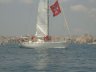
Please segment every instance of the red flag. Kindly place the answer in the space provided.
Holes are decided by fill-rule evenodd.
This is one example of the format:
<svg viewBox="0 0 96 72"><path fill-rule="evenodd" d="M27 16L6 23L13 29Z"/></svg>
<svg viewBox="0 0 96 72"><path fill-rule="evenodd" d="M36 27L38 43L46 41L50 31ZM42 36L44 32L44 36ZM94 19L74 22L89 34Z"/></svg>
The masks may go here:
<svg viewBox="0 0 96 72"><path fill-rule="evenodd" d="M59 5L58 0L54 3L54 4L50 6L51 9L53 13L53 16L56 16L60 14L61 12L60 6Z"/></svg>

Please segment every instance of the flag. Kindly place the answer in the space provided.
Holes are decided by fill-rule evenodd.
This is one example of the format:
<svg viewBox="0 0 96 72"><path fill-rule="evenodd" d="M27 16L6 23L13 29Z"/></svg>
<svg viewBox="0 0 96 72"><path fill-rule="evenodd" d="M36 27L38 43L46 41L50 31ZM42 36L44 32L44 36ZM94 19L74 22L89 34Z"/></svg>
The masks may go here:
<svg viewBox="0 0 96 72"><path fill-rule="evenodd" d="M60 14L61 12L60 6L59 5L58 0L56 0L56 1L52 6L51 4L50 8L53 14L53 16L56 16Z"/></svg>
<svg viewBox="0 0 96 72"><path fill-rule="evenodd" d="M61 3L65 0L59 0L59 3Z"/></svg>
<svg viewBox="0 0 96 72"><path fill-rule="evenodd" d="M62 0L59 0L59 2L62 2Z"/></svg>

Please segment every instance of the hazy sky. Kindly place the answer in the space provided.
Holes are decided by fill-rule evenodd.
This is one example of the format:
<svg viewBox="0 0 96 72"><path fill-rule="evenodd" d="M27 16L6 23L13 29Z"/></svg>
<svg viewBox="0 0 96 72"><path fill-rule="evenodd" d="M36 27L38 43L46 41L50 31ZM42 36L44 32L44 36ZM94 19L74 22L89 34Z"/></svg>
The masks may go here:
<svg viewBox="0 0 96 72"><path fill-rule="evenodd" d="M63 10L61 14L59 16L55 17L52 16L52 12L50 10L50 34L57 35L64 35L64 33L68 33L66 31L66 28L64 26L64 18L63 11L64 13L68 22L71 34L72 35L78 35L87 33L89 34L96 35L96 0L59 0L60 6L63 7ZM37 14L39 0L0 0L0 35L7 35L11 36L18 35L26 35L35 34L35 29L37 17L38 13ZM50 4L51 2L53 0L50 0Z"/></svg>

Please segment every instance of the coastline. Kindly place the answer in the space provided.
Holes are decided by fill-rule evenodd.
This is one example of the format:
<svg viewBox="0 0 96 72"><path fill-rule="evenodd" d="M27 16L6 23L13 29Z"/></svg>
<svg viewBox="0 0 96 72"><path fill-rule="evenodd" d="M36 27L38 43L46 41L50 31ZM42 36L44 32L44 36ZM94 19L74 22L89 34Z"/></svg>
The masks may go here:
<svg viewBox="0 0 96 72"><path fill-rule="evenodd" d="M71 36L71 38L66 37L62 36L52 36L52 40L55 41L62 41L66 39L68 41L69 40L74 43L82 44L86 44L84 43L89 44L96 44L96 36L94 36L87 34L83 34L85 35L75 36L77 35ZM13 44L18 43L23 40L26 41L31 40L31 36L32 38L31 34L30 36L23 36L21 37L17 36L19 37L15 36L8 36L10 37L4 36L0 36L0 46L2 44L15 43Z"/></svg>

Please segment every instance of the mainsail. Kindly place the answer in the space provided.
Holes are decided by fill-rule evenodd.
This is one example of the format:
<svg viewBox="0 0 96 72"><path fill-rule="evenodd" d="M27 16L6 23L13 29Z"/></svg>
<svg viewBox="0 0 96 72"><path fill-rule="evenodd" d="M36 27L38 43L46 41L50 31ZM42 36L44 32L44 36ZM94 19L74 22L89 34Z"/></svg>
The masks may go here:
<svg viewBox="0 0 96 72"><path fill-rule="evenodd" d="M43 37L47 35L48 35L48 0L40 0L39 6L38 9L38 14L37 18L36 31L36 36L39 37L37 36L42 37Z"/></svg>

